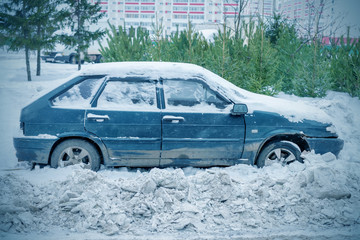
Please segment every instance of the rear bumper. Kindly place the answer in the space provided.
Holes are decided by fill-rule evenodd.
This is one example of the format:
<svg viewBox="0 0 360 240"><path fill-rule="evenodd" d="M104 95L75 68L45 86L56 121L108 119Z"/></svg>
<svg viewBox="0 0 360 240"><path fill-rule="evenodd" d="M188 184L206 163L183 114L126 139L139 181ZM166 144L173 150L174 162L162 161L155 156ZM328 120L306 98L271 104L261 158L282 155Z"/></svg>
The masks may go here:
<svg viewBox="0 0 360 240"><path fill-rule="evenodd" d="M14 146L16 150L16 157L17 157L19 161L26 161L43 164L48 164L50 152L52 147L57 140L57 138L53 138L49 139L50 138L28 137L17 137L13 139Z"/></svg>
<svg viewBox="0 0 360 240"><path fill-rule="evenodd" d="M338 138L308 138L306 139L310 146L311 150L313 150L318 154L323 154L329 152L330 152L337 156L343 148L344 144L344 141Z"/></svg>

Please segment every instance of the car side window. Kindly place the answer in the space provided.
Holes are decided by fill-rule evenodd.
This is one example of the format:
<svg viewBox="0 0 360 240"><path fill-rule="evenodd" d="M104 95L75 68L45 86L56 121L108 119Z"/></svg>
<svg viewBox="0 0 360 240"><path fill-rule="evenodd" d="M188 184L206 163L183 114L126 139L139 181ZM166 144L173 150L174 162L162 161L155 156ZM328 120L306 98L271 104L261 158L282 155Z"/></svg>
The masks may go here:
<svg viewBox="0 0 360 240"><path fill-rule="evenodd" d="M139 110L144 110L148 109L151 110L157 108L156 95L156 90L155 83L150 81L108 81L103 91L99 97L97 103L98 108L110 109Z"/></svg>
<svg viewBox="0 0 360 240"><path fill-rule="evenodd" d="M90 102L96 93L100 86L103 81L103 77L98 77L96 78L89 78L85 79L79 83L74 85L64 92L52 99L51 98L51 103L53 106L64 107L90 107Z"/></svg>
<svg viewBox="0 0 360 240"><path fill-rule="evenodd" d="M205 85L198 81L194 80L165 80L163 81L165 100L167 108L191 107L193 108L200 107L202 108L208 106L218 109L224 109L230 104L224 100L220 97L212 90Z"/></svg>

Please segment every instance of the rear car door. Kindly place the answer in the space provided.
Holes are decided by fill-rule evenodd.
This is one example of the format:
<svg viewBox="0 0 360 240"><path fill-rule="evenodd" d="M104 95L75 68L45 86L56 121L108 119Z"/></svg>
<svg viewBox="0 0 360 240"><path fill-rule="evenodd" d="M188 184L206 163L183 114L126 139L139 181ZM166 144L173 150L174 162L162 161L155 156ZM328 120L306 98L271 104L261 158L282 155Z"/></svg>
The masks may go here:
<svg viewBox="0 0 360 240"><path fill-rule="evenodd" d="M163 85L163 97L165 108L161 114L162 124L162 143L161 166L211 166L220 165L224 166L229 165L236 164L241 157L243 149L245 130L244 115L235 116L230 114L232 103L222 97L216 92L210 89L205 83L198 79L168 79L162 81Z"/></svg>
<svg viewBox="0 0 360 240"><path fill-rule="evenodd" d="M85 126L86 130L101 138L107 149L111 162L107 165L132 166L144 166L153 167L159 165L161 141L161 126L160 111L158 107L156 81L140 78L127 78L123 79L115 78L111 78L105 82L92 104L92 108L87 110L85 116Z"/></svg>

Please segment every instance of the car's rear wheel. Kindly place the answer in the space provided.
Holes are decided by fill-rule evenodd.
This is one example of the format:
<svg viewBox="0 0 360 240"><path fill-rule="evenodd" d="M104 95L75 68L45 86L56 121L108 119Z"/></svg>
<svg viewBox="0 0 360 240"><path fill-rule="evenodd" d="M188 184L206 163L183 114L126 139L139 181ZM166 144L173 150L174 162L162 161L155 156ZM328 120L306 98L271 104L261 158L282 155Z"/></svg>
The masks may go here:
<svg viewBox="0 0 360 240"><path fill-rule="evenodd" d="M269 166L275 163L279 163L283 165L284 166L292 163L296 161L303 162L303 161L300 156L301 154L300 148L294 143L287 141L281 141L277 142L273 142L267 145L261 152L258 158L257 162L257 166L260 167Z"/></svg>
<svg viewBox="0 0 360 240"><path fill-rule="evenodd" d="M50 163L51 167L55 168L60 167L65 167L70 165L81 164L84 168L93 170L94 171L98 171L100 167L100 156L96 148L90 143L84 140L76 139L70 139L72 140L67 140L61 143L56 147L51 155Z"/></svg>
<svg viewBox="0 0 360 240"><path fill-rule="evenodd" d="M72 64L76 64L77 63L76 58L76 56L71 56L69 60L69 63Z"/></svg>

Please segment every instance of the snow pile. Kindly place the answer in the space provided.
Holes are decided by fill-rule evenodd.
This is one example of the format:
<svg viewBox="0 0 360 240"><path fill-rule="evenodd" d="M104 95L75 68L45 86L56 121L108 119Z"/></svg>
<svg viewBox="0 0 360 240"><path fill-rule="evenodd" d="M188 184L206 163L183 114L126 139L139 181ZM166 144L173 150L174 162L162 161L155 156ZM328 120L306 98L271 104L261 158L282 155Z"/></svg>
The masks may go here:
<svg viewBox="0 0 360 240"><path fill-rule="evenodd" d="M360 224L360 172L341 164L330 153L322 156L310 153L305 156L305 164L296 163L286 167L278 165L261 169L245 165L240 165L228 168L196 169L153 169L143 172L132 173L130 177L122 177L122 172L117 170L104 170L97 173L77 167L68 168L73 173L67 179L59 181L51 181L45 184L35 185L15 174L1 175L0 180L1 195L0 210L0 230L7 232L21 232L44 231L53 226L59 226L74 232L83 232L94 230L109 235L116 235L124 233L141 234L154 232L163 233L183 232L213 233L218 234L231 231L242 231L248 229L263 229L280 228L284 226L306 226L310 224L314 227L323 228L336 228ZM50 176L54 169L45 168L34 170L33 174L46 171Z"/></svg>

